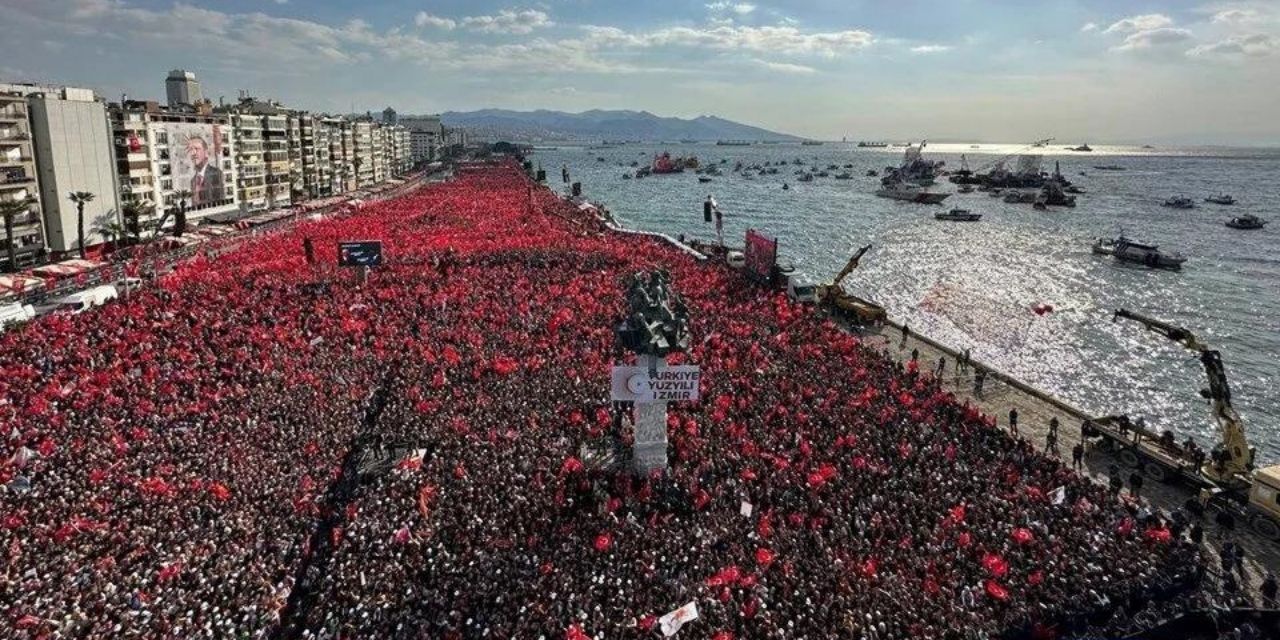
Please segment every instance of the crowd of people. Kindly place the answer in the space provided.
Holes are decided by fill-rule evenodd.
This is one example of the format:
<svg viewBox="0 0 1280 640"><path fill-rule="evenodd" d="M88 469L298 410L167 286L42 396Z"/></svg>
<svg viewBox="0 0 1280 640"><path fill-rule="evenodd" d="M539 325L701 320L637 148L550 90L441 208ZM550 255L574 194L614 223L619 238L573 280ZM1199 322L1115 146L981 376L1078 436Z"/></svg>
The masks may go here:
<svg viewBox="0 0 1280 640"><path fill-rule="evenodd" d="M780 294L758 288L720 264L704 263L657 240L611 234L576 207L533 185L514 164L497 164L330 221L310 221L212 259L194 261L127 299L83 315L54 315L0 336L0 550L0 636L148 638L298 637L321 638L659 638L672 610L694 602L699 613L678 632L691 638L998 638L1088 628L1186 590L1196 580L1198 548L1126 496L1116 497L993 426L992 419L942 391L933 375L894 363ZM701 400L669 406L670 470L641 478L590 453L629 439L630 409L609 402L609 367L628 358L614 344L627 275L664 268L691 311L693 347L671 358L702 366ZM335 266L337 240L382 238L386 264L364 278ZM362 474L353 492L328 491L346 475L354 446L395 454L384 471Z"/></svg>

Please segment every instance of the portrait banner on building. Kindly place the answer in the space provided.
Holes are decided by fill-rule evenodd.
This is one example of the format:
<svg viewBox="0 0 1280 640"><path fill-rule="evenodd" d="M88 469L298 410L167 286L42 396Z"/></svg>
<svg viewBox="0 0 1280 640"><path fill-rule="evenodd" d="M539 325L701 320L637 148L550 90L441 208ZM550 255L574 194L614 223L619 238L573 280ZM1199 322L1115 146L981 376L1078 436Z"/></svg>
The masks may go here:
<svg viewBox="0 0 1280 640"><path fill-rule="evenodd" d="M161 122L150 125L154 130L153 135L164 134L168 141L169 167L173 190L190 192L188 204L190 208L198 208L225 200L228 181L220 165L224 142L222 126L209 123L192 123Z"/></svg>

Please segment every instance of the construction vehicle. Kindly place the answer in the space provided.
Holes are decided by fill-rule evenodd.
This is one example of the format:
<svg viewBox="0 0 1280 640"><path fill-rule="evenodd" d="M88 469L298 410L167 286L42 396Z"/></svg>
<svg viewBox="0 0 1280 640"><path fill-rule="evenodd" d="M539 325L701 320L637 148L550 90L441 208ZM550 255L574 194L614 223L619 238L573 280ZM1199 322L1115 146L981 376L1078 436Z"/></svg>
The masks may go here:
<svg viewBox="0 0 1280 640"><path fill-rule="evenodd" d="M857 267L864 254L871 249L871 245L865 245L857 251L830 284L816 286L816 296L819 307L831 314L842 316L852 322L863 325L869 325L884 322L888 316L881 305L846 292L840 284Z"/></svg>
<svg viewBox="0 0 1280 640"><path fill-rule="evenodd" d="M1114 313L1113 322L1122 319L1132 320L1198 354L1208 381L1208 388L1201 391L1201 396L1210 401L1214 420L1222 438L1207 456L1189 439L1183 444L1177 443L1171 431L1157 433L1123 416L1109 416L1089 421L1084 428L1085 438L1100 438L1116 451L1118 459L1131 466L1141 466L1148 475L1161 481L1177 478L1200 489L1200 504L1227 511L1249 522L1254 529L1267 538L1280 541L1280 464L1255 471L1255 450L1249 445L1243 423L1231 404L1231 394L1220 352L1210 348L1187 329L1120 308Z"/></svg>

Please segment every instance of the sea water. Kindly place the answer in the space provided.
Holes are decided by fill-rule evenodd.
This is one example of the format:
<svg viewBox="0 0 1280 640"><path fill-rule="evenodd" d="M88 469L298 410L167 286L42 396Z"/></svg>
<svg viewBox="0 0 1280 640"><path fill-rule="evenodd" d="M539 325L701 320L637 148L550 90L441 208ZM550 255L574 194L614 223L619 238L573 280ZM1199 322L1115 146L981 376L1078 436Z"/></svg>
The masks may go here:
<svg viewBox="0 0 1280 640"><path fill-rule="evenodd" d="M1084 190L1074 207L1038 211L1026 204L1007 204L982 192L954 194L938 207L874 197L879 181L864 174L900 163L902 148L858 149L851 142L820 145L783 144L742 147L707 144L627 145L606 148L566 147L536 151L531 157L559 189L560 168L565 164L588 198L606 205L622 223L635 228L714 240L714 226L703 222L702 201L713 194L725 214L725 242L741 246L745 230L752 227L778 237L780 251L810 281L828 281L860 245L875 245L845 282L846 288L884 304L893 318L958 349L971 349L974 357L1098 415L1124 413L1208 446L1218 440L1208 405L1197 393L1207 382L1194 354L1133 322L1112 322L1112 312L1121 306L1189 329L1222 354L1236 407L1263 464L1280 464L1280 185L1280 149L1099 147L1092 153L1066 151L1062 144L1030 151L1019 145L930 144L924 155L957 170L963 154L975 171L1018 151L1043 154L1043 167L1051 172L1058 161L1065 176ZM1180 273L1127 265L1089 251L1095 237L1124 235L1188 257ZM701 184L693 172L624 180L634 161L646 166L662 150L719 165L726 174ZM731 172L735 163L759 164L788 161L778 175L744 178ZM854 175L853 179L818 178L802 184L792 172L833 165ZM1241 231L1224 227L1224 221L1247 212L1272 221L1263 231ZM979 223L936 222L934 212L958 206L984 215ZM1197 201L1195 210L1163 208L1164 199L1181 193ZM1203 198L1223 191L1236 197L1233 207L1209 204ZM934 190L955 192L957 188L941 176ZM1098 171L1094 165L1120 165L1124 171ZM1052 305L1052 313L1035 314L1036 305Z"/></svg>

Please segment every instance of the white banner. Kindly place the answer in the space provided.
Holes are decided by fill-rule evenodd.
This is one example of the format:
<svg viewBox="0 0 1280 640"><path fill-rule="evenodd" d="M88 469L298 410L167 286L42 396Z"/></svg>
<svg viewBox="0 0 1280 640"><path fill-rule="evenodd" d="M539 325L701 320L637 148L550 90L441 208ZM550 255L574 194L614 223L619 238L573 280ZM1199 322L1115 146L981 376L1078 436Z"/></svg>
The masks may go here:
<svg viewBox="0 0 1280 640"><path fill-rule="evenodd" d="M691 601L685 605L661 617L659 621L662 632L665 637L669 637L675 635L685 623L698 619L698 612L696 601Z"/></svg>
<svg viewBox="0 0 1280 640"><path fill-rule="evenodd" d="M613 401L630 401L640 403L647 403L677 401L695 401L699 400L700 367L696 365L681 365L677 366L661 366L653 373L646 367L626 366L615 366L612 371L611 384L611 396Z"/></svg>

